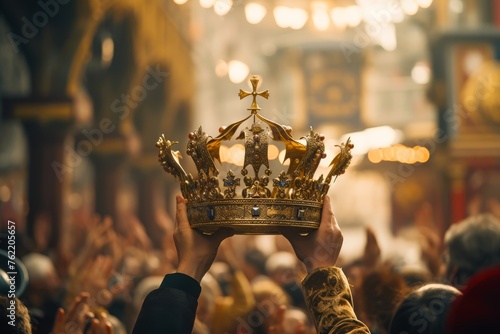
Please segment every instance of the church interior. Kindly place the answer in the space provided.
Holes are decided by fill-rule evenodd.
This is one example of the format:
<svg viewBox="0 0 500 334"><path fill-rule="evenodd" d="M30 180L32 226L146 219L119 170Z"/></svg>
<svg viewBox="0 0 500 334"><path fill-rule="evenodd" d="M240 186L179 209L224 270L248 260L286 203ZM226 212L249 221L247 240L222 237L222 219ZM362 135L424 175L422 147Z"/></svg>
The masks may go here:
<svg viewBox="0 0 500 334"><path fill-rule="evenodd" d="M25 302L35 308L42 295L65 295L57 301L63 305L86 287L91 290L100 288L84 282L95 271L97 258L108 273L106 309L113 318L114 333L130 333L141 302L139 290L145 276L157 277L175 269L177 258L172 236L175 224L175 196L180 193L179 181L164 171L158 160L157 139L162 135L175 142L188 173L196 169L185 150L189 133L201 127L209 136L216 137L220 128L249 116L250 100L237 97L240 89L251 92L250 77L259 77L258 91L269 90L269 98L256 97L263 117L292 128L296 140L313 131L324 135L326 159L321 160L317 173L327 175L330 161L349 137L354 145L350 164L345 173L332 181L328 193L344 239L339 261L352 271L349 280L356 283L356 263L375 259L398 268L431 268L429 275L438 276L444 235L451 226L471 216L488 213L500 219L500 0L491 0L129 0L1 0L0 7L0 248L7 252L9 230L15 226L15 256L22 267L34 253L51 259L56 268L51 282L30 273L25 283L19 281L15 287L35 296ZM267 256L291 251L281 235L236 235L219 250L220 263L231 265L242 260L250 247ZM241 171L245 152L241 141L233 140L222 145L219 168ZM268 159L275 178L286 164L284 146L269 145ZM360 301L359 317L371 325L373 333L384 333L383 321L366 315L369 305ZM55 319L40 318L37 332L43 333ZM222 265L212 267L214 277L225 270ZM199 334L212 332L199 324Z"/></svg>

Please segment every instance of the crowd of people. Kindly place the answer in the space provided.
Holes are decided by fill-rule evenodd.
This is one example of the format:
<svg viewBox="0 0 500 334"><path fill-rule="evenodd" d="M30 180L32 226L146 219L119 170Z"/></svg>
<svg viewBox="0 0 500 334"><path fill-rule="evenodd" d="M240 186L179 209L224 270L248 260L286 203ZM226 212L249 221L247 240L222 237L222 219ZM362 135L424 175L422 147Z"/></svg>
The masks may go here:
<svg viewBox="0 0 500 334"><path fill-rule="evenodd" d="M362 256L348 263L339 257L343 242L343 236L332 210L329 197L325 197L321 223L317 230L306 235L295 234L285 229L282 236L267 236L271 251L267 251L257 244L255 236L234 236L230 229L220 229L210 236L190 228L186 212L186 201L177 195L175 222L159 215L160 247L155 247L140 221L132 218L120 226L109 219L94 219L75 234L74 254L64 256L46 247L43 240L18 237L17 245L20 262L27 270L29 281L25 290L15 300L15 326L9 321L11 298L5 290L0 293L0 333L42 333L147 334L151 333L248 334L378 333L383 334L425 333L500 333L500 310L495 303L500 297L500 220L492 214L475 215L451 226L442 239L435 231L422 229L421 267L399 266L382 256L375 231L366 228L366 242Z"/></svg>

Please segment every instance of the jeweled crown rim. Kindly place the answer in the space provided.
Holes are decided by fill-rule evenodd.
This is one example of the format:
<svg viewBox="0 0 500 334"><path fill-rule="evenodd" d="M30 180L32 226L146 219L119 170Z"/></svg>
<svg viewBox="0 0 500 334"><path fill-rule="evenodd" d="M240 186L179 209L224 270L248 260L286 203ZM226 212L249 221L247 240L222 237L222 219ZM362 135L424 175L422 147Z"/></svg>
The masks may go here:
<svg viewBox="0 0 500 334"><path fill-rule="evenodd" d="M307 233L318 228L320 222L323 202L286 199L244 198L240 199L226 200L219 200L199 202L188 202L187 207L188 219L192 227L200 230L206 233L210 233L221 227L227 227L233 229L236 234L278 234L282 233L284 229L293 230L299 233Z"/></svg>

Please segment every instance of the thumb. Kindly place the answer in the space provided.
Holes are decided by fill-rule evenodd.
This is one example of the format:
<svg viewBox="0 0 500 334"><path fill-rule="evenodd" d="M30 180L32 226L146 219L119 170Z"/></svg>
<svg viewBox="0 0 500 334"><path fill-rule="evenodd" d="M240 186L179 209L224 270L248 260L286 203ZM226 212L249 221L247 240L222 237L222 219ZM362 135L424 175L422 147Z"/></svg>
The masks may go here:
<svg viewBox="0 0 500 334"><path fill-rule="evenodd" d="M181 228L190 227L187 215L186 201L185 200L182 196L178 195L176 197L176 225Z"/></svg>

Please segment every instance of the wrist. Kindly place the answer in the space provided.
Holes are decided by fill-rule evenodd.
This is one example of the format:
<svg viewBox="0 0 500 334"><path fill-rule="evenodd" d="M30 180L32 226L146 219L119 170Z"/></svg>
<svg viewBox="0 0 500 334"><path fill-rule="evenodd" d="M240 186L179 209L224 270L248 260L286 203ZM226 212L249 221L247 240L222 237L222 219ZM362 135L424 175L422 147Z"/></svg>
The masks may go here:
<svg viewBox="0 0 500 334"><path fill-rule="evenodd" d="M180 262L178 267L177 270L178 273L181 273L189 276L196 280L199 284L201 281L206 272L206 270L201 269L199 266L193 265L188 262Z"/></svg>
<svg viewBox="0 0 500 334"><path fill-rule="evenodd" d="M309 261L305 260L303 262L306 268L308 274L312 274L311 273L323 268L335 267L336 265L336 261L320 262L315 261L311 260Z"/></svg>

